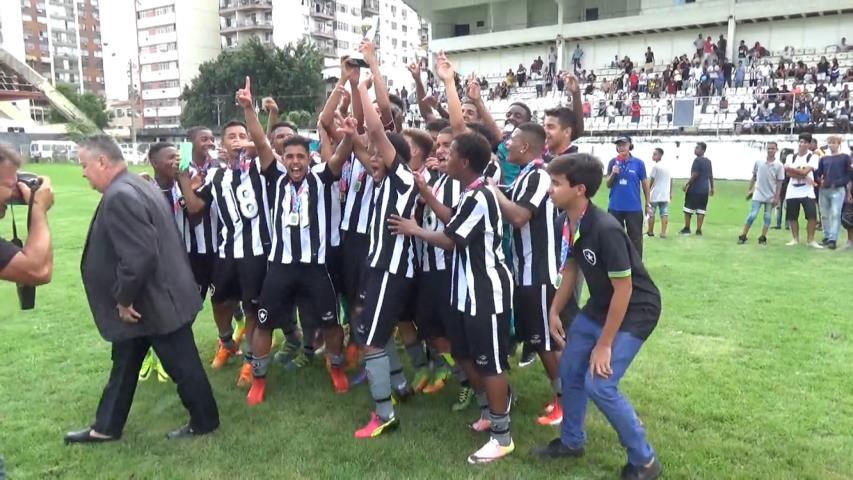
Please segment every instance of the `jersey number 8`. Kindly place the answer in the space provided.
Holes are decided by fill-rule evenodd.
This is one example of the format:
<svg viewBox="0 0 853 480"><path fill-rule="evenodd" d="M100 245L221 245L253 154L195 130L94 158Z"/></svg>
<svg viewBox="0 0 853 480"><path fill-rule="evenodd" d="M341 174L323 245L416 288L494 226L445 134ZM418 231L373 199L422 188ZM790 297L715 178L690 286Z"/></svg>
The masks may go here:
<svg viewBox="0 0 853 480"><path fill-rule="evenodd" d="M256 218L259 212L257 201L255 197L253 189L251 187L241 184L236 190L237 201L241 213L245 218L250 219Z"/></svg>

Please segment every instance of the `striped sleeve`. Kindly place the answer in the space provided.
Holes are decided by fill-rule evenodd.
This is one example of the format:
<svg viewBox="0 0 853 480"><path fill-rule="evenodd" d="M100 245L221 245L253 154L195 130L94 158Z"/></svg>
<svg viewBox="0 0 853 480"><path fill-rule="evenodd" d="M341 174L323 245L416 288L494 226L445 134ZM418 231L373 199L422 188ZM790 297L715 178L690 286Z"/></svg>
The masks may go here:
<svg viewBox="0 0 853 480"><path fill-rule="evenodd" d="M534 215L539 209L542 204L547 200L549 187L550 177L543 171L538 169L533 171L526 177L522 187L522 191L516 202L519 205L531 211Z"/></svg>
<svg viewBox="0 0 853 480"><path fill-rule="evenodd" d="M481 231L485 228L485 215L487 211L487 206L486 201L479 192L475 191L473 194L467 195L462 200L455 214L445 228L445 233L458 244L466 246L473 233Z"/></svg>

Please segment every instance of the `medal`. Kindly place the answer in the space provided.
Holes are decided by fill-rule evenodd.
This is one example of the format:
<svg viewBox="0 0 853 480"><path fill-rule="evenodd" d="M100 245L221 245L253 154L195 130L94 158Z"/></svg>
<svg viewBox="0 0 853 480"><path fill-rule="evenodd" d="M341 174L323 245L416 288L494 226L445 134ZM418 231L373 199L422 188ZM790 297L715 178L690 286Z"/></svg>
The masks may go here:
<svg viewBox="0 0 853 480"><path fill-rule="evenodd" d="M562 274L560 273L558 273L555 278L554 283L555 288L558 289L559 289L562 283Z"/></svg>
<svg viewBox="0 0 853 480"><path fill-rule="evenodd" d="M361 179L357 179L354 185L354 191L357 193L361 191L363 185Z"/></svg>
<svg viewBox="0 0 853 480"><path fill-rule="evenodd" d="M288 215L288 220L287 222L288 226L298 226L300 221L299 214L295 212L293 212Z"/></svg>

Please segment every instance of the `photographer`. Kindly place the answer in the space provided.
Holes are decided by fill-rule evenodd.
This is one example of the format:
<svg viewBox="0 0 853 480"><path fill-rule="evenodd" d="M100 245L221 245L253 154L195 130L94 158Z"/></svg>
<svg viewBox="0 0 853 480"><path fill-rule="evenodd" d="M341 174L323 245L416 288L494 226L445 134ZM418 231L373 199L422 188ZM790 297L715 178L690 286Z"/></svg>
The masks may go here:
<svg viewBox="0 0 853 480"><path fill-rule="evenodd" d="M53 257L50 234L47 222L47 212L53 204L55 198L47 177L41 177L42 185L33 192L27 184L19 179L17 171L21 165L21 159L13 149L6 145L0 145L0 218L4 218L8 204L29 204L32 195L34 195L30 217L29 233L26 243L22 248L12 243L0 238L0 279L27 285L42 285L50 282L53 269Z"/></svg>

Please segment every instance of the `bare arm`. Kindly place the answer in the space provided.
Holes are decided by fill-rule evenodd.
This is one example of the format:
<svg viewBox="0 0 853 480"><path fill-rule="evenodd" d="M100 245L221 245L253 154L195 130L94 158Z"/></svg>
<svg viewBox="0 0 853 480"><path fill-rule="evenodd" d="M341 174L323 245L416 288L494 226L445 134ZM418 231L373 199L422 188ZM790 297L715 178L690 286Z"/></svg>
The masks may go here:
<svg viewBox="0 0 853 480"><path fill-rule="evenodd" d="M279 116L279 110L277 105L275 101L272 97L265 97L262 101L262 108L268 112L268 119L266 132L268 136L272 134L272 127L278 122Z"/></svg>
<svg viewBox="0 0 853 480"><path fill-rule="evenodd" d="M650 205L650 183L648 179L644 179L641 183L645 201L644 210L647 210L649 205Z"/></svg>
<svg viewBox="0 0 853 480"><path fill-rule="evenodd" d="M379 63L375 55L375 46L371 41L364 39L361 44L360 49L364 56L365 61L368 63L373 79L373 84L377 105L381 113L381 121L383 126L390 124L393 120L392 112L387 87L379 69ZM362 99L363 105L369 105L370 101L365 101L363 96Z"/></svg>
<svg viewBox="0 0 853 480"><path fill-rule="evenodd" d="M503 192L495 185L494 181L490 179L489 183L495 186L496 197L504 219L516 228L520 228L529 223L532 217L532 213L529 209L515 203L505 196Z"/></svg>
<svg viewBox="0 0 853 480"><path fill-rule="evenodd" d="M503 136L503 131L497 124L482 99L480 85L473 73L472 76L469 80L467 91L467 98L472 101L477 110L483 125L491 131L496 142L500 143Z"/></svg>
<svg viewBox="0 0 853 480"><path fill-rule="evenodd" d="M414 62L407 67L413 78L415 85L415 93L420 113L423 119L428 122L436 118L429 104L424 100L427 95L421 77L421 72L419 62Z"/></svg>
<svg viewBox="0 0 853 480"><path fill-rule="evenodd" d="M364 112L366 126L370 141L388 168L393 168L396 157L396 151L387 137L380 117L374 109L368 107ZM357 88L363 104L369 104L369 96L366 85L363 83Z"/></svg>
<svg viewBox="0 0 853 480"><path fill-rule="evenodd" d="M53 192L48 179L42 178L43 183L36 194L31 213L27 240L23 247L0 272L0 279L33 286L48 284L51 280L53 269L53 255L51 238L47 220L47 212L53 204ZM18 187L24 193L24 203L29 203L30 189L20 183Z"/></svg>
<svg viewBox="0 0 853 480"><path fill-rule="evenodd" d="M462 114L461 101L459 97L455 82L455 72L452 64L446 57L443 51L438 54L436 67L438 76L444 83L448 100L449 117L454 136L460 135L466 132L467 128L463 119Z"/></svg>
<svg viewBox="0 0 853 480"><path fill-rule="evenodd" d="M414 219L405 218L395 215L391 215L388 220L389 227L394 234L420 238L424 241L429 244L445 250L451 250L455 247L455 243L444 231L428 231L419 226Z"/></svg>
<svg viewBox="0 0 853 480"><path fill-rule="evenodd" d="M243 108L246 121L247 129L254 144L261 163L261 167L264 172L277 160L268 140L265 132L254 109L252 98L250 77L246 76L244 89L239 89L236 95L237 101Z"/></svg>
<svg viewBox="0 0 853 480"><path fill-rule="evenodd" d="M444 224L449 223L453 213L452 209L443 204L434 194L431 188L425 182L422 175L416 172L414 175L421 197L425 203L436 215Z"/></svg>
<svg viewBox="0 0 853 480"><path fill-rule="evenodd" d="M576 131L572 131L572 141L582 136L584 132L584 120L581 95L579 82L575 76L571 74L567 74L565 77L565 87L568 90L572 100L572 111L575 117Z"/></svg>
<svg viewBox="0 0 853 480"><path fill-rule="evenodd" d="M352 93L352 105L353 115L357 123L360 134L364 132L364 110L361 97L358 93L358 89L360 70L357 68L351 76L349 80L350 89Z"/></svg>

